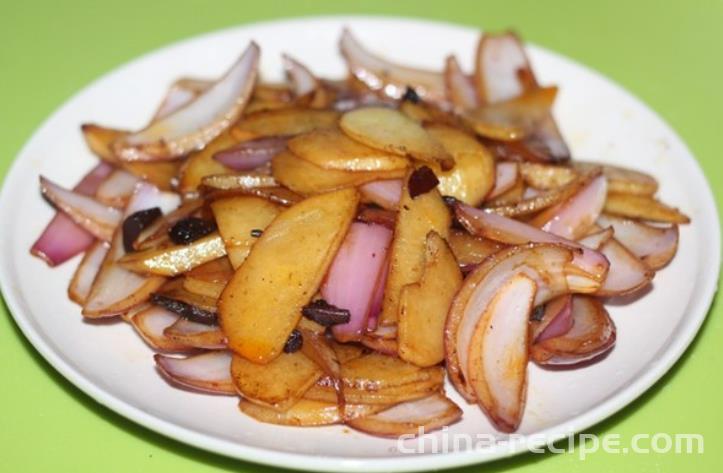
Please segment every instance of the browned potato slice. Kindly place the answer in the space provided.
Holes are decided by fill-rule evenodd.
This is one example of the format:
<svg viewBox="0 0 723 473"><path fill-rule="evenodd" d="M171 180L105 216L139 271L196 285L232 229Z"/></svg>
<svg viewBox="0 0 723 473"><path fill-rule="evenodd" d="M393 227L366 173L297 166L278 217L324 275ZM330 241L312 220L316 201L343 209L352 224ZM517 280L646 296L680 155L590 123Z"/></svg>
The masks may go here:
<svg viewBox="0 0 723 473"><path fill-rule="evenodd" d="M238 392L245 398L255 403L270 407L279 411L285 411L297 402L303 395L319 378L322 374L322 370L301 352L297 351L293 353L283 353L269 363L263 365L254 363L238 355L234 355L231 364L231 376Z"/></svg>
<svg viewBox="0 0 723 473"><path fill-rule="evenodd" d="M237 141L241 141L268 136L287 136L310 132L316 129L334 127L339 117L339 113L332 110L318 110L303 108L284 108L277 110L258 112L246 116L231 129L231 133Z"/></svg>
<svg viewBox="0 0 723 473"><path fill-rule="evenodd" d="M435 232L430 232L427 237L425 263L422 277L419 282L405 286L401 291L398 331L399 355L401 359L424 367L436 365L444 360L444 345L443 334L446 317L454 297L461 286L463 278L454 255L444 239Z"/></svg>
<svg viewBox="0 0 723 473"><path fill-rule="evenodd" d="M426 381L432 379L439 380L443 375L443 369L439 367L422 368L392 356L388 356L376 353L371 353L348 361L342 364L342 378L345 386L354 389L372 391L414 383Z"/></svg>
<svg viewBox="0 0 723 473"><path fill-rule="evenodd" d="M243 189L248 189L270 187L276 187L278 184L275 179L271 175L255 172L248 172L246 173L222 174L206 176L202 179L201 183L203 187L208 189L225 191Z"/></svg>
<svg viewBox="0 0 723 473"><path fill-rule="evenodd" d="M376 180L393 179L402 177L405 173L405 169L389 171L378 171L374 172L368 171L353 172L325 169L316 166L300 158L289 152L282 152L272 159L272 174L280 183L294 191L304 195L310 195L337 189L359 185Z"/></svg>
<svg viewBox="0 0 723 473"><path fill-rule="evenodd" d="M675 208L670 207L656 199L648 196L628 194L622 194L609 192L604 207L604 212L625 217L659 222L684 224L690 222L690 218Z"/></svg>
<svg viewBox="0 0 723 473"><path fill-rule="evenodd" d="M185 287L185 281L181 277L170 281L163 286L157 293L171 299L183 302L201 309L208 312L215 313L217 304L217 298L202 295L188 291Z"/></svg>
<svg viewBox="0 0 723 473"><path fill-rule="evenodd" d="M317 130L296 137L288 142L288 148L297 156L321 168L344 171L385 171L406 169L409 164L408 159L390 153L366 146L349 138L337 128Z"/></svg>
<svg viewBox="0 0 723 473"><path fill-rule="evenodd" d="M364 349L360 346L355 344L345 343L332 342L331 345L335 352L340 363L345 363L361 356L364 354ZM309 320L305 318L301 320Z"/></svg>
<svg viewBox="0 0 723 473"><path fill-rule="evenodd" d="M576 161L571 163L574 169L584 172L588 172L592 169L597 168L601 168L608 181L608 192L640 195L645 196L651 196L655 194L658 188L658 184L655 178L647 174L642 172L620 167L598 163Z"/></svg>
<svg viewBox="0 0 723 473"><path fill-rule="evenodd" d="M129 162L122 164L122 167L133 174L153 184L163 191L168 191L173 189L173 182L177 176L181 165L180 161L165 161L163 162Z"/></svg>
<svg viewBox="0 0 723 473"><path fill-rule="evenodd" d="M428 133L435 139L440 142L453 157L455 162L454 168L448 171L442 171L438 166L434 166L434 170L440 182L438 186L439 192L443 195L453 196L459 200L473 206L478 206L494 185L495 179L495 164L493 156L484 146L471 136L461 131L447 126L435 125L427 128Z"/></svg>
<svg viewBox="0 0 723 473"><path fill-rule="evenodd" d="M509 205L513 205L519 202L523 199L526 186L523 179L518 178L515 183L511 188L499 195L485 202L485 207L497 207Z"/></svg>
<svg viewBox="0 0 723 473"><path fill-rule="evenodd" d="M571 182L577 177L578 173L572 168L564 166L524 162L519 164L519 170L525 183L534 188L544 190L551 189L563 186Z"/></svg>
<svg viewBox="0 0 723 473"><path fill-rule="evenodd" d="M186 245L174 245L169 247L142 251L127 254L117 262L127 269L140 273L167 276L174 276L189 271L198 266L226 255L226 250L222 237L215 232Z"/></svg>
<svg viewBox="0 0 723 473"><path fill-rule="evenodd" d="M233 275L233 268L228 258L223 257L197 267L185 274L183 286L187 291L213 298L217 300L220 296L221 292Z"/></svg>
<svg viewBox="0 0 723 473"><path fill-rule="evenodd" d="M221 293L225 287L225 283L217 282L210 282L186 277L183 280L183 286L186 291L206 297L217 299L219 298Z"/></svg>
<svg viewBox="0 0 723 473"><path fill-rule="evenodd" d="M116 163L119 161L111 149L110 144L120 137L128 134L128 131L114 129L92 124L84 124L80 127L88 147L95 155L104 160L109 162Z"/></svg>
<svg viewBox="0 0 723 473"><path fill-rule="evenodd" d="M459 230L451 230L448 238L448 242L453 253L459 264L462 268L479 264L490 255L505 247L503 244L481 237L471 235L465 231Z"/></svg>
<svg viewBox="0 0 723 473"><path fill-rule="evenodd" d="M391 387L383 388L376 390L369 390L349 388L344 389L344 398L347 403L356 404L370 404L374 405L383 404L394 404L423 397L441 389L444 381L443 374L438 377L434 377L427 380ZM323 378L312 387L304 394L304 399L309 399L326 402L336 402L337 395L334 389L330 387L328 381Z"/></svg>
<svg viewBox="0 0 723 473"><path fill-rule="evenodd" d="M239 407L241 411L259 421L274 424L292 426L316 426L336 424L342 422L342 417L339 412L339 408L336 402L331 403L305 399L301 399L287 411L283 412L257 405L248 401L240 400ZM351 419L373 414L387 407L383 405L362 405L346 404L344 418Z"/></svg>
<svg viewBox="0 0 723 473"><path fill-rule="evenodd" d="M425 248L427 235L430 231L435 231L444 238L447 237L451 220L450 213L436 188L430 191L412 198L410 194L408 184L410 173L405 179L396 222L394 237L390 252L390 268L384 292L383 308L379 320L381 325L392 325L396 323L398 316L400 295L403 287L409 284L416 283L421 277L424 267Z"/></svg>
<svg viewBox="0 0 723 473"><path fill-rule="evenodd" d="M247 196L238 196L216 200L210 204L220 233L224 240L229 259L235 270L245 261L254 244L259 238L263 231L280 212L280 207L262 198Z"/></svg>
<svg viewBox="0 0 723 473"><path fill-rule="evenodd" d="M239 143L241 140L234 138L229 131L225 131L207 145L201 150L191 153L186 160L180 170L179 192L183 193L187 193L196 191L202 180L206 176L229 173L233 172L212 157L217 152L231 147Z"/></svg>
<svg viewBox="0 0 723 473"><path fill-rule="evenodd" d="M342 116L339 124L344 132L350 137L368 146L403 156L410 156L423 162L439 163L444 170L449 169L454 165L454 161L447 151L423 129L419 124L398 111L389 108L377 107L366 107L357 109L346 113Z"/></svg>
<svg viewBox="0 0 723 473"><path fill-rule="evenodd" d="M257 363L269 363L279 355L289 335L299 321L302 307L308 303L317 291L356 213L359 197L355 189L347 189L311 197L283 211L266 229L243 264L238 269L222 294L219 304L220 323L228 338L230 348L242 356Z"/></svg>

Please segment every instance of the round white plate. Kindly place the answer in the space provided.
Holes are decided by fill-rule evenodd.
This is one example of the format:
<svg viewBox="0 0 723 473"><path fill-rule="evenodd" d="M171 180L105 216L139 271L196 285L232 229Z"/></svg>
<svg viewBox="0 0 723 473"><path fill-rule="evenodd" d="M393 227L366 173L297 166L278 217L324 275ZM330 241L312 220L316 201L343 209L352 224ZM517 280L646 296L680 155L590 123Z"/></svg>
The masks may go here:
<svg viewBox="0 0 723 473"><path fill-rule="evenodd" d="M82 321L79 308L68 300L65 290L77 260L52 271L27 250L52 215L52 208L42 200L36 184L40 173L70 187L95 161L82 140L78 125L87 121L131 129L143 126L170 82L180 76L214 77L221 73L253 38L261 45L263 77L281 79L280 53L290 53L321 75L341 77L345 70L336 46L342 26L349 25L367 46L401 62L440 69L446 55L453 51L469 70L479 32L467 28L417 20L345 17L301 19L243 26L177 43L124 65L81 91L46 121L19 154L5 182L0 201L0 220L4 226L0 265L3 294L17 322L30 341L57 370L100 403L153 430L198 447L246 460L306 470L403 471L442 468L487 461L525 449L521 441L502 442L483 448L433 455L400 453L395 440L376 438L338 426L306 429L261 424L238 412L235 399L191 393L172 388L155 372L150 351L125 323L95 324ZM618 329L618 341L613 353L597 364L569 371L546 371L531 365L527 407L520 433L560 437L586 428L615 413L650 387L681 355L701 325L713 296L718 273L719 225L711 191L693 156L673 131L647 107L602 76L574 62L537 47L529 47L535 69L543 83L559 84L561 91L554 111L575 156L638 168L655 175L660 181L662 198L692 216L693 224L681 227L679 251L672 264L656 275L652 292L630 304L609 307ZM495 433L478 407L466 405L450 386L447 391L464 409L464 419L444 432L450 438L455 434Z"/></svg>

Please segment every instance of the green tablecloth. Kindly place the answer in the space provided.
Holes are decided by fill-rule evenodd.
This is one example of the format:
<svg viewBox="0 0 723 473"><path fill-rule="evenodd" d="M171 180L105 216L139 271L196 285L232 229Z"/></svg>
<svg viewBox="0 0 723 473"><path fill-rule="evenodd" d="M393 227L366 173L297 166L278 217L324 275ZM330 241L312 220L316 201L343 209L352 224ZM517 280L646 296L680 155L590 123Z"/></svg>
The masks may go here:
<svg viewBox="0 0 723 473"><path fill-rule="evenodd" d="M275 18L319 14L354 13L410 16L455 22L488 29L517 28L526 39L587 64L623 85L651 106L680 133L702 165L714 188L723 184L723 166L720 155L723 60L723 4L720 0L658 1L449 1L320 1L278 2L131 0L112 2L90 1L4 1L0 9L0 169L4 175L18 150L47 115L96 77L141 54L180 39L216 29ZM98 405L54 371L25 340L2 305L0 319L0 471L148 472L262 471L271 469L214 455L157 435ZM719 302L711 311L701 333L680 362L646 394L618 414L589 431L596 434L619 433L624 441L637 433L699 433L705 436L705 454L593 454L581 462L577 454L528 454L484 466L485 471L511 470L532 472L663 471L719 471L723 466L723 410L720 406L723 322L723 306ZM719 207L723 207L723 192L716 192ZM478 465L466 471L482 471Z"/></svg>

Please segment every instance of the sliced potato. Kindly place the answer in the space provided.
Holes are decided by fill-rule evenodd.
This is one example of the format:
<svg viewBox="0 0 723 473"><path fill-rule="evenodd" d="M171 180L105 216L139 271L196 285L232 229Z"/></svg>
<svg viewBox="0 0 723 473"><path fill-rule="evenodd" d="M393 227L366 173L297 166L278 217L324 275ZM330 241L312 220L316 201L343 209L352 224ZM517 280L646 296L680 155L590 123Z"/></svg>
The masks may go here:
<svg viewBox="0 0 723 473"><path fill-rule="evenodd" d="M166 298L176 300L195 307L207 312L216 314L217 298L202 295L188 291L185 287L184 278L177 278L166 283L156 294L163 296Z"/></svg>
<svg viewBox="0 0 723 473"><path fill-rule="evenodd" d="M448 242L451 249L460 266L465 267L477 265L490 255L505 247L505 245L482 237L474 236L465 231L459 230L451 230L448 238Z"/></svg>
<svg viewBox="0 0 723 473"><path fill-rule="evenodd" d="M345 113L341 118L339 123L344 133L355 140L372 147L402 156L410 156L424 162L438 163L445 170L449 169L454 165L454 161L447 151L422 128L419 124L398 111L389 108L377 107L364 107Z"/></svg>
<svg viewBox="0 0 723 473"><path fill-rule="evenodd" d="M578 173L573 168L564 166L538 163L523 162L519 164L519 170L526 184L534 188L542 190L557 188L565 185L571 182L577 177Z"/></svg>
<svg viewBox="0 0 723 473"><path fill-rule="evenodd" d="M224 241L229 259L234 269L238 269L245 260L254 244L259 238L263 231L280 212L280 207L264 199L248 196L239 196L216 200L210 204L221 235Z"/></svg>
<svg viewBox="0 0 723 473"><path fill-rule="evenodd" d="M130 133L124 130L119 130L88 123L81 126L82 133L88 147L94 154L103 160L116 164L119 160L112 150L110 146L117 139Z"/></svg>
<svg viewBox="0 0 723 473"><path fill-rule="evenodd" d="M445 240L435 232L430 232L427 237L426 244L425 267L420 281L404 287L401 292L398 328L399 355L401 359L422 367L433 366L444 360L444 343L443 334L446 317L454 297L461 286L463 278L454 255Z"/></svg>
<svg viewBox="0 0 723 473"><path fill-rule="evenodd" d="M601 168L603 173L608 181L608 191L614 193L632 194L644 196L651 196L655 194L658 188L658 184L655 178L645 173L626 168L592 162L587 162L575 161L571 163L573 169L583 172L588 172L592 169L597 168Z"/></svg>
<svg viewBox="0 0 723 473"><path fill-rule="evenodd" d="M349 388L344 389L344 398L347 403L354 404L388 405L420 398L428 395L442 388L444 381L443 375L438 378L431 378L427 380L409 383L398 386L383 388L375 390L369 390ZM334 389L328 385L329 383L322 378L317 384L311 387L304 395L304 399L309 399L326 402L336 402L337 395Z"/></svg>
<svg viewBox="0 0 723 473"><path fill-rule="evenodd" d="M283 211L267 228L244 263L238 269L222 294L219 304L220 323L228 338L230 348L240 355L256 363L268 363L279 355L289 335L299 321L302 307L308 303L317 291L356 213L359 197L355 189L346 189L309 198Z"/></svg>
<svg viewBox="0 0 723 473"><path fill-rule="evenodd" d="M319 110L304 108L282 108L282 109L258 112L246 116L231 129L231 134L236 140L241 141L257 138L272 136L290 136L309 132L316 129L334 127L339 117L339 113L332 110Z"/></svg>
<svg viewBox="0 0 723 473"><path fill-rule="evenodd" d="M248 172L244 173L224 174L211 175L203 177L201 183L204 188L223 191L229 191L241 189L248 189L272 187L276 187L278 184L272 176L267 174L255 172Z"/></svg>
<svg viewBox="0 0 723 473"><path fill-rule="evenodd" d="M186 274L183 282L183 286L187 291L217 299L224 288L233 275L233 270L229 258L223 257L195 268Z"/></svg>
<svg viewBox="0 0 723 473"><path fill-rule="evenodd" d="M437 366L422 368L392 356L388 356L377 353L370 353L342 363L341 372L345 387L360 390L373 391L431 380L443 380L444 373L443 369Z"/></svg>
<svg viewBox="0 0 723 473"><path fill-rule="evenodd" d="M401 178L405 173L405 169L389 171L379 171L373 172L369 171L351 172L327 169L323 169L308 162L289 152L283 152L272 158L272 170L274 178L282 184L295 192L305 195L310 195L342 188L355 186L378 180Z"/></svg>
<svg viewBox="0 0 723 473"><path fill-rule="evenodd" d="M670 207L656 199L648 196L608 192L604 208L604 212L615 215L629 218L646 220L658 222L683 224L690 223L690 218L675 208Z"/></svg>
<svg viewBox="0 0 723 473"><path fill-rule="evenodd" d="M262 422L291 426L316 426L337 424L343 422L339 411L339 407L336 402L325 402L306 399L301 399L287 411L283 412L257 405L251 402L242 400L239 404L240 411ZM387 407L383 405L364 405L346 404L344 418L357 418L373 414Z"/></svg>
<svg viewBox="0 0 723 473"><path fill-rule="evenodd" d="M492 208L506 206L513 206L523 200L526 187L523 179L517 178L514 184L507 190L493 198L486 201L484 206Z"/></svg>
<svg viewBox="0 0 723 473"><path fill-rule="evenodd" d="M217 152L231 147L239 143L241 140L234 138L229 131L225 131L208 144L201 150L191 153L185 161L180 170L179 192L184 193L188 193L196 191L202 180L205 176L230 173L233 172L212 157Z"/></svg>
<svg viewBox="0 0 723 473"><path fill-rule="evenodd" d="M237 391L245 398L252 402L272 408L279 411L285 411L297 402L303 395L319 378L322 374L322 370L301 352L297 351L293 353L282 353L271 362L263 365L254 363L238 355L234 355L231 364L231 375Z"/></svg>
<svg viewBox="0 0 723 473"><path fill-rule="evenodd" d="M454 197L461 201L473 206L481 204L485 197L494 186L495 178L495 164L493 156L484 146L471 136L452 127L440 125L435 125L427 128L428 133L435 139L440 142L453 157L455 162L454 169L443 171L437 166L431 165L440 182L438 187L440 194Z"/></svg>
<svg viewBox="0 0 723 473"><path fill-rule="evenodd" d="M416 283L421 277L424 267L425 248L427 235L430 231L434 231L444 238L448 235L451 218L450 212L436 189L411 198L408 184L410 173L405 179L390 254L390 265L389 274L385 285L383 307L379 319L381 325L394 325L398 318L399 304L402 288L409 284Z"/></svg>
<svg viewBox="0 0 723 473"><path fill-rule="evenodd" d="M353 140L336 128L332 128L313 131L296 137L288 142L288 148L297 156L321 168L344 171L385 171L406 169L410 163L406 158L370 147Z"/></svg>
<svg viewBox="0 0 723 473"><path fill-rule="evenodd" d="M166 276L175 276L186 272L198 266L226 255L226 250L223 239L215 232L186 245L174 245L169 247L142 251L127 254L117 262L125 268L139 273Z"/></svg>

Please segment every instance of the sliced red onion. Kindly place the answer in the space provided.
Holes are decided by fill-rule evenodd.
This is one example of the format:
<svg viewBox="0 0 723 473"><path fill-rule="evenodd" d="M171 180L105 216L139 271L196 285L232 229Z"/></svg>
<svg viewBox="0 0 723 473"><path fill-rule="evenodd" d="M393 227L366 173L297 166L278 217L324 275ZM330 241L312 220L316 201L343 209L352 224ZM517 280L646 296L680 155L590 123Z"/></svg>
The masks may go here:
<svg viewBox="0 0 723 473"><path fill-rule="evenodd" d="M517 163L509 162L499 162L496 166L495 184L493 188L488 194L487 199L493 199L501 195L512 188L516 183L518 179L518 171L519 171Z"/></svg>
<svg viewBox="0 0 723 473"><path fill-rule="evenodd" d="M609 226L614 229L616 239L651 268L656 270L666 266L676 253L679 235L678 226L674 225L667 227L657 227L633 220L607 215L601 215L598 219L598 224L604 227Z"/></svg>
<svg viewBox="0 0 723 473"><path fill-rule="evenodd" d="M407 87L413 87L416 92L422 99L441 104L446 104L445 84L443 74L397 65L375 55L366 50L351 33L349 29L345 28L340 39L340 49L346 61L351 74L370 89L395 99L400 99L404 94Z"/></svg>
<svg viewBox="0 0 723 473"><path fill-rule="evenodd" d="M368 332L374 332L378 329L377 324L379 315L382 309L384 296L384 292L389 272L389 259L388 257L380 271L372 297L372 300L367 321L367 326L366 328ZM394 334L396 337L396 329ZM391 327L395 329L397 327Z"/></svg>
<svg viewBox="0 0 723 473"><path fill-rule="evenodd" d="M113 150L121 159L129 161L137 160L146 161L175 159L192 151L202 148L237 120L241 114L251 94L256 78L260 52L256 43L252 43L226 74L195 99L183 107L150 125L141 131L122 137L113 143Z"/></svg>
<svg viewBox="0 0 723 473"><path fill-rule="evenodd" d="M531 346L530 355L535 362L542 365L573 365L595 358L608 351L614 346L616 339L616 329L612 320L601 302L593 298L581 296L573 296L571 314L574 321L572 328L562 336L548 338L544 340L539 340Z"/></svg>
<svg viewBox="0 0 723 473"><path fill-rule="evenodd" d="M99 269L109 250L109 246L106 242L96 241L87 251L78 267L77 267L68 290L69 296L72 300L81 305L85 303Z"/></svg>
<svg viewBox="0 0 723 473"><path fill-rule="evenodd" d="M179 315L157 306L149 306L148 308L137 313L129 320L139 334L148 345L155 350L173 352L185 352L192 351L193 347L177 342L164 334L164 330L174 324L179 318Z"/></svg>
<svg viewBox="0 0 723 473"><path fill-rule="evenodd" d="M530 242L547 243L555 243L583 250L579 253L575 253L573 262L582 269L591 277L602 282L608 271L609 264L606 258L599 252L578 243L539 229L525 223L458 203L456 207L457 218L470 233L508 244L518 245ZM577 275L571 274L568 279L570 283L584 284L586 278L578 279Z"/></svg>
<svg viewBox="0 0 723 473"><path fill-rule="evenodd" d="M344 341L358 340L366 328L375 288L380 272L383 268L393 233L384 226L357 222L352 224L331 266L321 290L322 297L330 304L350 311L351 317L348 323L332 326L332 332L337 340Z"/></svg>
<svg viewBox="0 0 723 473"><path fill-rule="evenodd" d="M159 106L151 121L151 123L162 119L182 108L196 98L214 83L206 80L196 79L184 78L178 80L172 84Z"/></svg>
<svg viewBox="0 0 723 473"><path fill-rule="evenodd" d="M74 222L99 239L106 241L110 240L115 229L121 221L122 214L118 209L103 204L88 196L72 191L63 188L44 177L40 176L40 183L43 194L60 210L70 217Z"/></svg>
<svg viewBox="0 0 723 473"><path fill-rule="evenodd" d="M534 338L534 342L541 342L548 339L564 335L572 328L574 321L572 314L572 296L568 294L560 297L554 301L550 301L545 309L546 312L550 311L550 314L545 313L543 319L549 316L550 320L543 330Z"/></svg>
<svg viewBox="0 0 723 473"><path fill-rule="evenodd" d="M118 169L113 172L98 188L96 195L96 199L103 203L116 207L124 207L134 190L136 184L140 179L136 176L126 171Z"/></svg>
<svg viewBox="0 0 723 473"><path fill-rule="evenodd" d="M125 269L116 262L125 255L122 239L122 232L118 231L114 235L110 250L94 283L83 310L83 314L87 317L95 318L112 316L124 313L146 301L152 292L158 289L164 282L166 278L155 276L144 276ZM175 209L180 202L179 195L172 193L162 192L152 185L143 181L137 184L134 194L131 197L125 211L125 217L140 210L158 207L165 213Z"/></svg>
<svg viewBox="0 0 723 473"><path fill-rule="evenodd" d="M478 92L485 103L495 103L515 98L519 96L537 84L523 45L520 39L513 33L505 33L497 35L485 34L481 39L477 50L475 78Z"/></svg>
<svg viewBox="0 0 723 473"><path fill-rule="evenodd" d="M319 81L311 72L307 67L288 55L284 54L282 56L282 61L287 74L291 80L295 97L302 97L315 91L320 85Z"/></svg>
<svg viewBox="0 0 723 473"><path fill-rule="evenodd" d="M605 203L607 192L607 182L605 176L601 175L592 180L575 195L557 207L547 222L542 225L542 230L552 233L567 239L574 240L585 234L598 218Z"/></svg>
<svg viewBox="0 0 723 473"><path fill-rule="evenodd" d="M599 250L609 261L609 271L604 281L602 286L596 294L602 296L615 296L631 294L647 286L651 281L655 273L643 262L614 238L612 238L601 246Z"/></svg>
<svg viewBox="0 0 723 473"><path fill-rule="evenodd" d="M44 260L48 265L53 266L59 265L88 248L95 239L91 234L78 225L68 216L62 212L57 212L33 246L30 253ZM92 169L73 189L77 193L90 196L94 195L98 187L107 176L113 171L113 167L105 162L101 162Z"/></svg>
<svg viewBox="0 0 723 473"><path fill-rule="evenodd" d="M275 156L286 149L286 145L288 137L268 137L242 142L230 148L218 152L214 154L213 158L222 164L236 171L250 171L266 164Z"/></svg>
<svg viewBox="0 0 723 473"><path fill-rule="evenodd" d="M421 431L426 433L451 424L462 418L462 410L442 393L436 393L426 397L411 401L403 402L378 413L347 420L347 424L356 429L374 435L396 437L403 435L417 435Z"/></svg>
<svg viewBox="0 0 723 473"><path fill-rule="evenodd" d="M472 82L468 76L463 72L455 56L449 55L446 60L444 75L448 99L456 109L462 111L479 107L479 102L476 91Z"/></svg>
<svg viewBox="0 0 723 473"><path fill-rule="evenodd" d="M402 193L402 181L397 179L389 180L374 181L360 186L359 190L365 198L378 205L386 209L395 210L398 206Z"/></svg>
<svg viewBox="0 0 723 473"><path fill-rule="evenodd" d="M184 388L211 394L234 395L236 394L231 375L231 351L211 351L203 354L182 358L178 358L157 354L154 357L158 369L170 382Z"/></svg>

